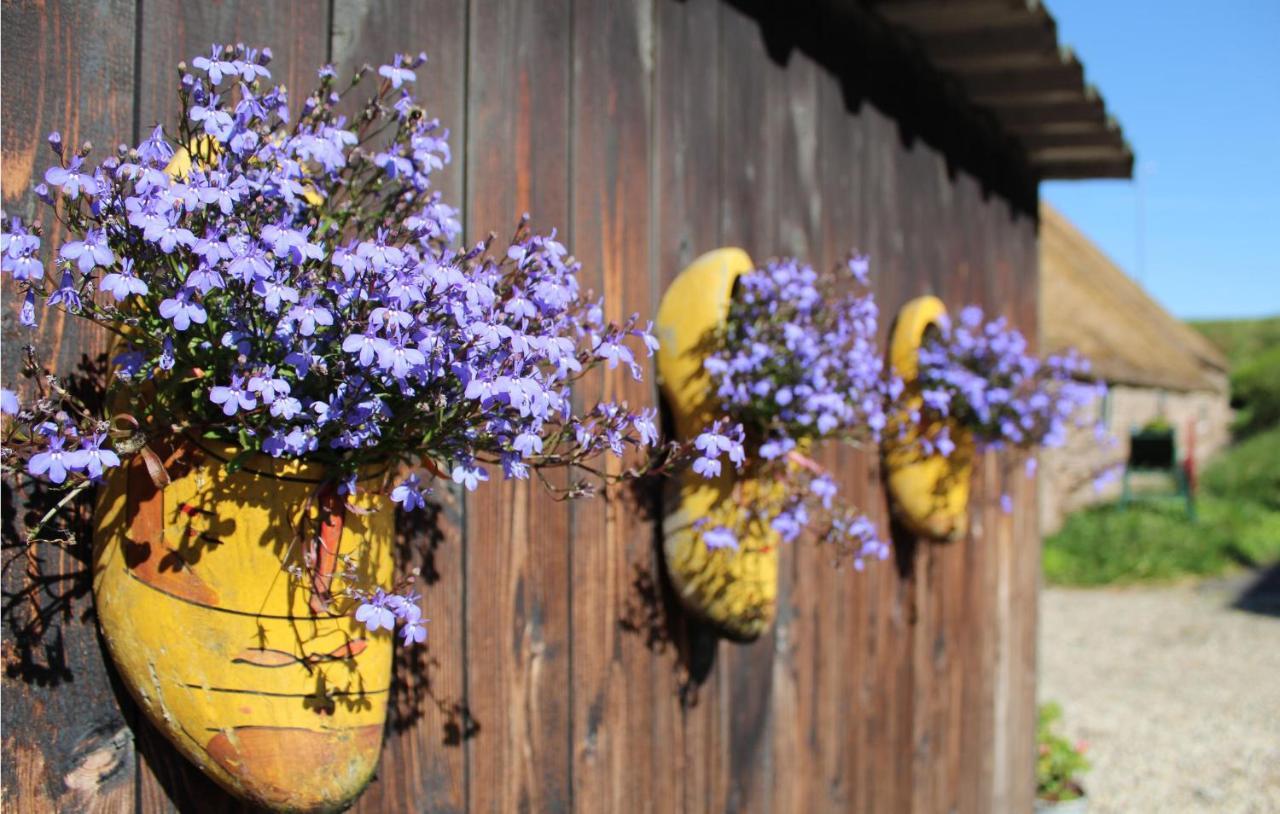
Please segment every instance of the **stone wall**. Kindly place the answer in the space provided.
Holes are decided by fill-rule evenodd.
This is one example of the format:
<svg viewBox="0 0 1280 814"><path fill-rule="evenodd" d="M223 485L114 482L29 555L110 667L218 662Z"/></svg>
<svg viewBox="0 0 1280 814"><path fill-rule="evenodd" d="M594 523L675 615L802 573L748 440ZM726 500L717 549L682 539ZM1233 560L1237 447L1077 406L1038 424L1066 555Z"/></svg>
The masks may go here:
<svg viewBox="0 0 1280 814"><path fill-rule="evenodd" d="M1159 418L1165 419L1176 429L1179 454L1185 457L1192 449L1197 470L1202 469L1205 461L1229 443L1231 414L1224 376L1220 390L1183 392L1114 384L1106 399L1096 401L1088 418L1092 421L1104 410L1107 429L1116 440L1110 444L1099 441L1090 428L1074 430L1063 448L1042 452L1040 462L1039 516L1042 534L1050 534L1060 528L1067 514L1088 505L1118 499L1121 489L1120 475L1095 485L1095 480L1127 459L1129 433Z"/></svg>

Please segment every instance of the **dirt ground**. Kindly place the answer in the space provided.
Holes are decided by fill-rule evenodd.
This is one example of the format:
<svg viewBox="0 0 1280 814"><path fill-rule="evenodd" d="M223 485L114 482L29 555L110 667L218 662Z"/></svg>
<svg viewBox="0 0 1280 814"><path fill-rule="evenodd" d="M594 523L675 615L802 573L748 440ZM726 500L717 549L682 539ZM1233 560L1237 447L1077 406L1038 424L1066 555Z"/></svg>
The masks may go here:
<svg viewBox="0 0 1280 814"><path fill-rule="evenodd" d="M1064 729L1068 736L1084 740L1095 768L1084 777L1093 814L1139 814L1149 812L1280 813L1280 565L1272 570L1201 583L1164 587L1096 590L1048 588L1042 594L1040 626L1040 698L1058 700L1064 708Z"/></svg>

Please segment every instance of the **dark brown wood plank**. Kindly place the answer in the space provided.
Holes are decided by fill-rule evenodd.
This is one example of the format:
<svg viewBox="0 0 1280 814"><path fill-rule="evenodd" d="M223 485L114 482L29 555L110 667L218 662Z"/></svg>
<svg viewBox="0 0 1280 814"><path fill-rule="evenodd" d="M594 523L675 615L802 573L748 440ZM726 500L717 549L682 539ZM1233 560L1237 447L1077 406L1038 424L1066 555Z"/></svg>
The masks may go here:
<svg viewBox="0 0 1280 814"><path fill-rule="evenodd" d="M175 81L177 64L208 53L210 46L241 43L254 47L271 47L274 57L269 67L272 81L290 89L291 110L297 110L308 91L316 85L316 70L328 60L329 4L323 0L284 0L268 3L240 0L213 3L185 3L180 0L149 0L141 17L139 62L144 68L138 84L138 126L145 132L159 122L171 133L179 107Z"/></svg>
<svg viewBox="0 0 1280 814"><path fill-rule="evenodd" d="M25 500L4 484L3 565L3 701L4 741L2 775L4 809L31 811L128 811L136 794L136 757L132 734L119 706L111 670L99 645L90 596L90 524L78 523L76 543L65 547L48 544L26 547L19 523L28 521ZM5 3L0 21L3 40L0 93L3 97L3 201L5 213L30 219L38 211L30 188L42 181L45 169L58 161L44 141L51 130L59 131L68 150L93 142L92 164L109 154L117 143L133 140L133 38L135 3L120 0L95 4L75 2ZM45 363L63 375L86 372L85 362L106 351L106 335L75 319L48 314L34 333L18 324L16 287L7 278L3 286L3 386L30 393L20 376L23 343L36 344ZM42 256L48 268L66 234L42 204L38 212L46 230Z"/></svg>
<svg viewBox="0 0 1280 814"><path fill-rule="evenodd" d="M759 263L779 253L776 191L779 168L775 160L782 126L782 74L767 53L759 23L745 11L726 4L721 7L721 114L722 240L726 245L741 246ZM775 784L773 684L775 680L774 653L778 644L776 628L750 644L721 643L720 666L723 684L720 699L727 722L728 778L727 808L736 811L771 811ZM791 572L791 547L781 550L780 583L789 587L790 581L781 577ZM779 596L779 615L789 614L788 596Z"/></svg>
<svg viewBox="0 0 1280 814"><path fill-rule="evenodd" d="M832 572L830 557L807 540L783 546L771 702L773 726L772 810L779 812L824 810L832 806L822 779L823 751L817 730L828 720L838 699L821 696L816 685L826 671L827 655L821 641L831 632L827 626ZM780 113L769 125L776 128L772 162L777 168L772 207L777 224L777 245L770 251L820 266L820 223L823 199L819 176L818 67L807 53L792 51L774 68L779 80L768 85L771 96L766 101ZM795 3L789 11L792 26L811 25L812 7ZM829 466L834 459L834 448L817 450L821 463Z"/></svg>
<svg viewBox="0 0 1280 814"><path fill-rule="evenodd" d="M659 0L655 3L654 186L652 198L657 299L687 264L698 256L721 245L720 128L721 93L719 3L715 0ZM678 809L690 812L725 810L728 739L722 736L724 710L720 701L720 667L715 660L719 642L709 630L686 615L667 589L661 611L670 654L658 661L662 681L669 666L677 669L683 709L679 740L669 746L682 760L673 777L664 781L676 794L683 790ZM665 694L672 690L666 683L659 684Z"/></svg>
<svg viewBox="0 0 1280 814"><path fill-rule="evenodd" d="M569 509L533 483L501 482L496 472L492 481L468 499L467 600L468 630L468 694L482 730L469 744L471 809L478 811L565 811L570 805L569 740L570 646ZM467 167L469 240L479 240L490 230L509 236L522 212L530 212L539 231L559 228L563 237L569 224L569 3L506 3L474 4L470 19Z"/></svg>
<svg viewBox="0 0 1280 814"><path fill-rule="evenodd" d="M678 806L670 782L680 757L672 744L658 743L654 732L673 733L680 717L673 693L655 685L653 658L639 637L627 634L621 624L636 573L654 570L654 524L631 490L613 490L606 500L581 501L573 507L573 804L578 811L665 811ZM573 249L583 264L583 284L605 295L605 317L618 322L633 312L652 314L655 306L650 276L651 150L653 3L594 0L573 5L573 134L572 139ZM589 377L574 395L586 407L601 398L624 400L637 407L654 403L653 378L637 384L622 367Z"/></svg>
<svg viewBox="0 0 1280 814"><path fill-rule="evenodd" d="M860 695L860 675L867 667L861 653L848 644L849 638L863 635L865 616L859 610L869 574L856 572L848 561L838 567L833 562L833 552L820 551L813 554L814 587L821 597L814 605L809 623L814 629L812 711L807 725L819 751L806 779L825 795L823 806L832 810L858 810L860 763L868 753L857 746L858 722L869 710ZM857 131L858 121L846 108L837 77L826 70L817 71L817 166L822 168L816 181L821 196L819 236L813 260L820 268L830 268L843 261L850 251L864 247L859 191L863 174L862 153L865 142ZM829 451L826 462L840 487L841 499L874 515L866 480L868 456L846 445ZM886 565L871 563L868 568L879 571Z"/></svg>
<svg viewBox="0 0 1280 814"><path fill-rule="evenodd" d="M466 624L462 495L452 484L436 482L438 514L404 519L400 569L420 568L423 617L430 620L428 642L421 648L397 649L389 724L377 777L357 802L356 812L410 811L458 812L467 810L466 740L473 726L466 695ZM448 128L453 162L432 178L447 202L461 209L464 203L467 43L465 38L467 9L466 0L438 0L410 5L389 0L346 0L333 6L329 57L343 78L366 63L374 68L391 61L394 53L428 54L428 63L416 70L415 97Z"/></svg>
<svg viewBox="0 0 1280 814"><path fill-rule="evenodd" d="M868 790L866 811L909 811L912 784L910 755L914 747L911 734L914 699L914 677L911 657L916 616L914 583L919 569L919 549L910 538L894 536L896 568L876 568L867 583L876 589L866 593L870 636L860 644L871 665L864 675L872 712L864 722L866 729L861 747L871 753L866 765L868 774L860 780ZM868 241L867 250L874 260L876 294L884 316L880 329L886 338L893 317L905 301L928 290L919 270L906 253L903 218L906 199L912 196L909 179L900 166L902 148L897 124L872 108L863 107L867 139L865 183L860 192ZM889 527L887 509L882 516L885 528Z"/></svg>

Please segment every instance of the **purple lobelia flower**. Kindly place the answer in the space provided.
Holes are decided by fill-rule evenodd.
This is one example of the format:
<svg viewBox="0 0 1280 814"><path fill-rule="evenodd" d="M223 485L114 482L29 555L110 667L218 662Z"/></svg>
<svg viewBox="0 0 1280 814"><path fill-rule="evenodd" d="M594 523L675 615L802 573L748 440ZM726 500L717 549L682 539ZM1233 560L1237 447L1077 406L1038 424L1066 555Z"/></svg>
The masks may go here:
<svg viewBox="0 0 1280 814"><path fill-rule="evenodd" d="M233 375L229 385L219 385L212 387L209 393L209 398L212 403L220 405L224 415L233 416L242 411L254 410L257 406L257 401L245 384L244 377L239 375Z"/></svg>
<svg viewBox="0 0 1280 814"><path fill-rule="evenodd" d="M838 503L836 482L801 451L816 443L831 440L855 443L875 442L886 425L886 404L901 391L901 383L886 375L877 341L878 311L868 288L869 262L865 256L855 255L826 275L794 259L775 260L739 277L725 327L709 339L713 349L703 364L727 419L696 437L693 471L708 478L722 474L721 454L736 467L750 466L755 477L782 485L785 497L780 507L745 507L738 529L728 530L731 538L712 528L701 533L707 547L725 547L726 540L740 538L751 523L764 522L787 543L808 532L820 541L832 543L858 563L861 550L877 539L874 524ZM736 424L733 437L726 436L724 426Z"/></svg>
<svg viewBox="0 0 1280 814"><path fill-rule="evenodd" d="M416 76L413 70L403 66L403 55L396 54L391 65L382 65L377 72L389 81L393 88L400 88L404 83L416 81Z"/></svg>
<svg viewBox="0 0 1280 814"><path fill-rule="evenodd" d="M92 174L83 171L83 157L79 155L72 155L66 166L54 166L46 171L44 178L49 185L60 188L67 197L74 200L82 195L91 196L97 192L97 184Z"/></svg>
<svg viewBox="0 0 1280 814"><path fill-rule="evenodd" d="M924 403L918 421L929 430L921 434L922 442L946 456L955 447L947 425L949 420L970 431L981 446L990 448L1015 447L1024 449L1059 446L1066 437L1066 429L1072 418L1105 392L1104 386L1088 379L1089 363L1073 353L1041 359L1030 352L1025 338L1002 318L987 321L981 307L971 306L962 309L956 322L943 321L921 349L919 380ZM1029 473L1034 473L1034 459L1028 460Z"/></svg>
<svg viewBox="0 0 1280 814"><path fill-rule="evenodd" d="M319 87L291 112L288 91L271 83L268 50L215 44L179 74L180 120L149 131L135 148L118 151L95 167L58 137L49 142L58 160L45 175L44 203L55 202L70 232L51 282L40 261L40 230L18 219L3 220L0 268L18 288L20 323L34 327L41 307L86 317L127 335L131 345L115 354L113 383L125 403L146 401L146 433L180 425L249 451L322 464L342 484L364 468L434 461L431 474L476 490L500 466L503 477L526 478L539 467L582 468L593 455L648 455L659 443L655 412L612 401L575 410L569 387L592 367L641 375L637 359L657 346L650 327L635 315L613 325L580 288L580 267L553 233L537 234L524 218L507 241L459 247L460 213L434 186L451 157L449 131L408 93L426 56L395 55L373 78L368 116L348 117L333 70L321 70ZM83 482L128 448L100 441L101 419L77 412L75 420L56 422L60 447L38 438L15 458L26 465L38 454L42 473ZM424 473L389 490L400 508L420 508L429 489ZM746 458L742 438L729 451L715 447L715 460ZM573 497L591 493L591 485L577 479L561 489ZM361 134L380 131L387 135L373 149ZM599 467L600 480L617 480L616 469Z"/></svg>
<svg viewBox="0 0 1280 814"><path fill-rule="evenodd" d="M64 449L65 441L59 436L52 436L47 439L47 445L44 450L31 456L28 466L28 471L33 475L46 477L51 483L60 484L66 480L68 472L76 468L71 457L74 453Z"/></svg>
<svg viewBox="0 0 1280 814"><path fill-rule="evenodd" d="M739 546L738 538L732 530L724 526L716 526L702 532L702 539L705 546L709 549L729 549L736 550Z"/></svg>
<svg viewBox="0 0 1280 814"><path fill-rule="evenodd" d="M400 634L405 645L419 644L424 643L427 637L426 620L422 619L421 609L415 604L406 603L400 616L402 623Z"/></svg>
<svg viewBox="0 0 1280 814"><path fill-rule="evenodd" d="M70 241L64 244L59 253L59 257L76 262L82 274L89 274L96 266L109 267L114 263L115 257L111 249L107 246L104 232L100 229L89 229L85 234L82 240Z"/></svg>
<svg viewBox="0 0 1280 814"><path fill-rule="evenodd" d="M173 297L161 301L156 312L162 317L171 321L176 331L186 331L193 323L200 324L206 322L207 314L205 310L198 302L194 301L194 291L184 288L174 292Z"/></svg>
<svg viewBox="0 0 1280 814"><path fill-rule="evenodd" d="M394 630L396 621L396 615L388 605L390 597L379 587L370 598L359 604L354 614L355 620L363 624L370 633L376 633L379 629Z"/></svg>
<svg viewBox="0 0 1280 814"><path fill-rule="evenodd" d="M412 473L392 490L390 497L395 502L405 511L411 511L425 507L426 505L419 475L416 473Z"/></svg>
<svg viewBox="0 0 1280 814"><path fill-rule="evenodd" d="M111 294L117 302L122 301L133 295L146 295L149 290L148 285L134 275L134 262L129 258L124 258L121 262L120 271L114 271L104 275L100 284L101 289Z"/></svg>
<svg viewBox="0 0 1280 814"><path fill-rule="evenodd" d="M119 456L112 449L102 447L107 438L101 433L95 433L81 439L80 448L68 454L67 459L71 468L84 471L92 478L100 478L106 469L119 466L121 462Z"/></svg>

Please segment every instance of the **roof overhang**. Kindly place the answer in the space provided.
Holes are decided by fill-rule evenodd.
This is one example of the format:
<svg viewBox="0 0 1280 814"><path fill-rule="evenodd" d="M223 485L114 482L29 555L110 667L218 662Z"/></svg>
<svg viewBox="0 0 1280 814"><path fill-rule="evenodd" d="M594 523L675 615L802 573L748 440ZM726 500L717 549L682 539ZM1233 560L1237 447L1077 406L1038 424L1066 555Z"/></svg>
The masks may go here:
<svg viewBox="0 0 1280 814"><path fill-rule="evenodd" d="M961 92L974 106L990 112L1000 129L1021 146L1033 171L1042 179L1131 178L1135 156L1097 89L1086 81L1084 68L1071 50L1058 42L1056 22L1040 0L863 0L875 14L916 42L926 59L945 75L953 77Z"/></svg>

